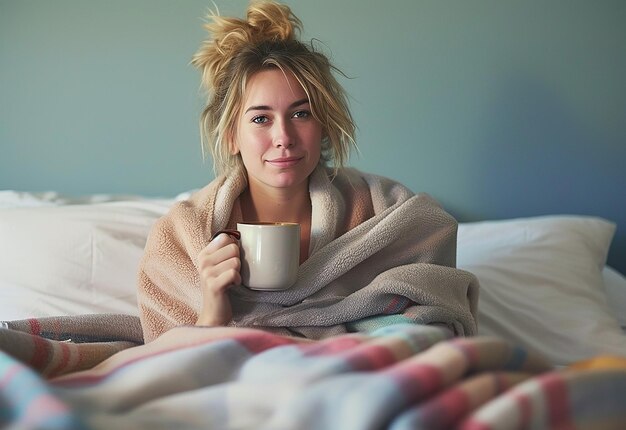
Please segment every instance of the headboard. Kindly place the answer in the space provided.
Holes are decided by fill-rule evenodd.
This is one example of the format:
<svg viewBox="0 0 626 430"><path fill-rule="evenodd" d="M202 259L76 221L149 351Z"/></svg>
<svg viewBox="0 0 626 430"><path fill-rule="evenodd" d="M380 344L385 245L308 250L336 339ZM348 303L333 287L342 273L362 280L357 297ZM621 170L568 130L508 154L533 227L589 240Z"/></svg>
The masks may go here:
<svg viewBox="0 0 626 430"><path fill-rule="evenodd" d="M346 76L339 78L350 93L361 152L350 161L352 165L400 180L414 190L430 193L461 221L510 218L547 214L584 214L600 216L616 222L617 228L608 263L626 274L626 170L622 166L626 157L626 59L623 43L626 38L626 3L613 1L583 2L556 1L496 2L490 1L418 2L406 0L382 4L371 0L287 0L304 24L304 36L329 55ZM138 0L131 3L61 0L54 2L2 2L0 6L0 39L11 42L0 44L0 188L33 191L54 190L71 194L114 193L168 196L204 185L212 178L211 161L202 162L197 122L202 106L198 74L188 62L204 36L202 17L212 1L192 0L174 4L165 0ZM242 14L248 1L214 0L222 14Z"/></svg>

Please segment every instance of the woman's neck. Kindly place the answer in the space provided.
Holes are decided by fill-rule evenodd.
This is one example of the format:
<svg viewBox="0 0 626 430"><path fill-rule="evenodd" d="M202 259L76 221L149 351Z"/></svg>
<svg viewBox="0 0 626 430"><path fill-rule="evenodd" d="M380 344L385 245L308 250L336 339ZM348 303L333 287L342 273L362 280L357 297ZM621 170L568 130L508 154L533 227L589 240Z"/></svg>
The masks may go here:
<svg viewBox="0 0 626 430"><path fill-rule="evenodd" d="M307 184L298 190L268 189L249 184L249 186L242 194L240 198L241 209L244 221L249 222L294 222L299 223L310 222L311 210L311 204Z"/></svg>

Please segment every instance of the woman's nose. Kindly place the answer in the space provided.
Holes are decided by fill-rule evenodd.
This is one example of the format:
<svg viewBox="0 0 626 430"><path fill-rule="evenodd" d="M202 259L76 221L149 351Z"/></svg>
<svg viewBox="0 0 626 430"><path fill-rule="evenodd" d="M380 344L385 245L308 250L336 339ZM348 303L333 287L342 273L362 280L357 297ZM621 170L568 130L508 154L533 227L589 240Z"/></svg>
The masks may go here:
<svg viewBox="0 0 626 430"><path fill-rule="evenodd" d="M277 121L275 124L274 136L273 138L274 146L278 148L289 148L293 146L295 142L294 132L287 121Z"/></svg>

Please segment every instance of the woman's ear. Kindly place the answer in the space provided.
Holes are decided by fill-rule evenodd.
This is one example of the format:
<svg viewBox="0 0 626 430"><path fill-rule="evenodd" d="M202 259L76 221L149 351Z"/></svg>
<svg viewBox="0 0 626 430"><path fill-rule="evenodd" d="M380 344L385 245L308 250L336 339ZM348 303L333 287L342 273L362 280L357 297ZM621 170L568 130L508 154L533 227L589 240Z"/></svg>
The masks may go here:
<svg viewBox="0 0 626 430"><path fill-rule="evenodd" d="M236 155L240 152L239 147L237 143L237 140L234 133L233 132L229 132L227 136L227 142L229 151L231 155Z"/></svg>

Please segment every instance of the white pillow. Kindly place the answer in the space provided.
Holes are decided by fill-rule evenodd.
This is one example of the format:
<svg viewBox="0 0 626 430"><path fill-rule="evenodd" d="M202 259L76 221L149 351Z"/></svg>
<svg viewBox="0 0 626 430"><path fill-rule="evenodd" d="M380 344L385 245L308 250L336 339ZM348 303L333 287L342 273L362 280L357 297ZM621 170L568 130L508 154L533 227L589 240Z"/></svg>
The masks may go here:
<svg viewBox="0 0 626 430"><path fill-rule="evenodd" d="M607 266L602 272L605 289L607 296L609 305L613 310L622 329L626 329L626 277L614 269Z"/></svg>
<svg viewBox="0 0 626 430"><path fill-rule="evenodd" d="M136 302L136 278L138 266L149 230L156 219L166 212L172 200L142 200L54 206L25 207L0 210L0 321L44 316L71 315L90 313L115 313L138 314Z"/></svg>
<svg viewBox="0 0 626 430"><path fill-rule="evenodd" d="M54 191L40 192L28 192L12 190L0 190L0 209L9 208L16 208L69 205L90 204L112 202L148 201L152 203L160 203L167 204L173 200L168 199L148 198L144 196L138 195L108 194L90 194L79 196L66 195ZM181 193L174 198L174 200L181 200L186 199L196 190L192 190Z"/></svg>
<svg viewBox="0 0 626 430"><path fill-rule="evenodd" d="M481 284L478 316L479 334L498 336L541 352L557 365L564 365L600 354L618 354L626 356L626 338L606 300L602 274L608 251L615 229L615 224L601 218L577 216L546 216L530 218L459 224L457 266L476 274Z"/></svg>

